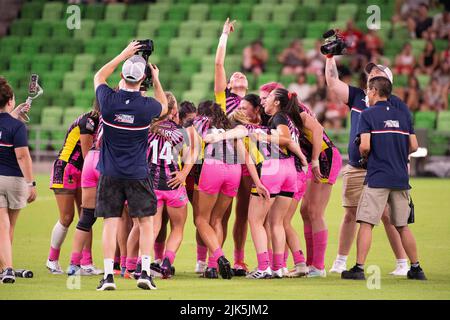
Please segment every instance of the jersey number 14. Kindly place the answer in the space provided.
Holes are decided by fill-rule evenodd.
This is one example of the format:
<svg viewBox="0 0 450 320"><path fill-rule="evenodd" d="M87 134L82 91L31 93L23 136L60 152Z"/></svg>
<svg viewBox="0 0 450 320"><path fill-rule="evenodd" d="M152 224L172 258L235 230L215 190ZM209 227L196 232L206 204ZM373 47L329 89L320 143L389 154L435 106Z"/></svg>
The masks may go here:
<svg viewBox="0 0 450 320"><path fill-rule="evenodd" d="M173 159L172 150L172 144L166 141L162 147L162 148L158 155L158 151L159 149L158 146L158 140L153 140L150 145L152 149L152 163L154 164L158 164L158 158L161 160L165 160L167 164L171 164L171 163Z"/></svg>

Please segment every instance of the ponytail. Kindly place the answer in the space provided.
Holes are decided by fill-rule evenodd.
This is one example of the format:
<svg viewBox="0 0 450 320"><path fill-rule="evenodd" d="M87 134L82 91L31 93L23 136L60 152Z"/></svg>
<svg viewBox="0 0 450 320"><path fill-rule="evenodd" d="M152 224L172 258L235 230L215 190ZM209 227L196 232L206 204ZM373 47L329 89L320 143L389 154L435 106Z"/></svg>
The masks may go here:
<svg viewBox="0 0 450 320"><path fill-rule="evenodd" d="M275 99L280 102L280 111L288 116L294 123L297 128L302 131L304 126L300 115L299 108L300 108L298 102L297 95L295 92L291 92L283 88L275 89Z"/></svg>

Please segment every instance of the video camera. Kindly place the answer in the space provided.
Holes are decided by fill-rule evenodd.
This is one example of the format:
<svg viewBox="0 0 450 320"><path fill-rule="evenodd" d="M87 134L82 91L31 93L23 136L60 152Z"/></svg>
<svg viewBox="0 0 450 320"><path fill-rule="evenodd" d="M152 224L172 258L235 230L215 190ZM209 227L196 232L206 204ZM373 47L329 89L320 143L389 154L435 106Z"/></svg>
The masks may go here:
<svg viewBox="0 0 450 320"><path fill-rule="evenodd" d="M368 159L364 157L361 157L358 162L362 169L367 169ZM354 141L355 144L359 147L361 143L361 137L359 136L357 136Z"/></svg>
<svg viewBox="0 0 450 320"><path fill-rule="evenodd" d="M345 53L347 46L344 40L337 30L331 29L323 34L323 38L325 39L324 43L320 48L322 54L327 55L329 54L334 55L342 55Z"/></svg>
<svg viewBox="0 0 450 320"><path fill-rule="evenodd" d="M141 55L145 60L146 62L146 67L145 71L146 77L142 83L141 86L140 90L142 91L146 91L150 88L149 87L153 85L152 79L152 75L151 70L148 64L148 60L151 54L153 53L154 49L154 45L152 40L150 39L147 39L143 40L137 40L141 46L142 47L138 50L137 54Z"/></svg>

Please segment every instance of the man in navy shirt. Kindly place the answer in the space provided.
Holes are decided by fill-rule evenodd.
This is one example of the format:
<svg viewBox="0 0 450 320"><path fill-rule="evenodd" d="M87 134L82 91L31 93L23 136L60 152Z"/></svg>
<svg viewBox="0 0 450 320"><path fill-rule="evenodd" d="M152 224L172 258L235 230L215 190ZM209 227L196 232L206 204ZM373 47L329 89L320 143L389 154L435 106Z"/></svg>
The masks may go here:
<svg viewBox="0 0 450 320"><path fill-rule="evenodd" d="M418 145L412 124L412 118L408 110L392 105L388 100L392 90L392 83L384 77L375 77L369 81L367 94L371 107L361 113L358 132L361 138L360 151L362 157L368 159L367 174L364 188L358 206L356 218L360 225L357 240L357 264L351 269L341 273L342 279L349 279L364 280L364 265L371 243L373 226L379 224L387 203L390 207L390 221L395 227L399 234L404 248L411 262L411 268L407 275L408 279L427 280L419 264L415 240L408 226L408 220L411 210L409 206L409 189L408 158L409 154L417 150Z"/></svg>
<svg viewBox="0 0 450 320"><path fill-rule="evenodd" d="M118 225L121 216L125 201L128 202L129 215L139 223L140 235L140 248L142 264L142 272L137 284L140 289L157 289L150 274L150 254L153 247L153 221L152 217L156 212L156 198L149 174L147 162L147 139L149 126L152 120L167 113L167 100L159 80L159 71L155 66L150 64L152 75L155 95L155 99L143 96L140 91L141 82L145 79L146 62L140 55L135 55L141 45L136 41L132 41L124 51L100 69L94 77L94 83L103 121L103 133L98 166L100 174L97 192L97 205L95 216L104 218L103 240L104 262L105 272L97 290L112 290L116 288L113 277L114 256L116 247L116 237ZM106 80L124 60L121 77L125 80L124 88L116 92L106 84Z"/></svg>
<svg viewBox="0 0 450 320"><path fill-rule="evenodd" d="M349 106L351 114L350 137L348 146L349 162L342 170L343 180L343 187L342 200L345 213L340 229L338 253L330 272L339 273L347 269L346 262L354 239L356 234L356 211L363 187L364 180L366 175L366 170L360 166L359 160L361 159L358 148L354 141L357 135L358 123L361 112L368 108L367 98L365 93L362 89L348 85L339 79L335 59L331 56L327 56L325 73L327 84L330 90L334 91L338 99ZM407 257L397 232L389 221L388 210L386 210L382 218L388 238L394 253L397 259L397 268L390 274L405 276L408 270ZM385 66L369 63L365 69L368 79L378 76L386 77L393 84L393 78L391 70ZM391 104L407 109L407 107L398 97L391 95L388 99Z"/></svg>

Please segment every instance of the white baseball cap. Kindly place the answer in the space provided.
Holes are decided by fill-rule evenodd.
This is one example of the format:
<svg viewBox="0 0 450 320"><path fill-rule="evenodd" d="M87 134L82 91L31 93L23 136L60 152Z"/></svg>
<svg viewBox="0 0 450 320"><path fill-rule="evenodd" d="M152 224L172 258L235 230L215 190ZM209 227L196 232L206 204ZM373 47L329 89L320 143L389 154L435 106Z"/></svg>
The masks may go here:
<svg viewBox="0 0 450 320"><path fill-rule="evenodd" d="M144 76L145 75L146 63L145 59L141 56L139 55L135 55L125 61L122 67L122 75L125 80L134 83L139 82Z"/></svg>
<svg viewBox="0 0 450 320"><path fill-rule="evenodd" d="M384 73L391 83L392 85L393 83L393 74L391 70L387 67L380 64L370 63L366 64L365 71L368 75L375 66L377 68Z"/></svg>

